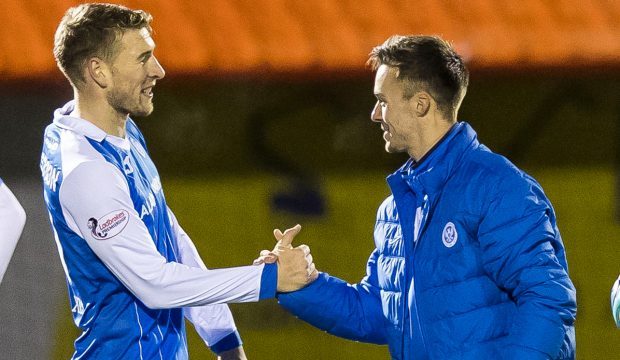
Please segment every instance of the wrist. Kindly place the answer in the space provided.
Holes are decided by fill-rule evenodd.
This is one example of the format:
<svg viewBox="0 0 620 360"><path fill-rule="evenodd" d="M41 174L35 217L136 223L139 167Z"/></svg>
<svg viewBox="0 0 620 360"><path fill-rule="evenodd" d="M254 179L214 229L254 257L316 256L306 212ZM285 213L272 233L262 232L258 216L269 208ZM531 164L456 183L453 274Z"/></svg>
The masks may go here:
<svg viewBox="0 0 620 360"><path fill-rule="evenodd" d="M221 356L233 350L241 348L242 342L239 333L235 330L228 335L223 338L216 343L210 346L211 351Z"/></svg>
<svg viewBox="0 0 620 360"><path fill-rule="evenodd" d="M278 280L278 266L276 262L272 264L265 264L263 270L261 277L261 282L259 294L259 300L274 298L276 296L276 292Z"/></svg>

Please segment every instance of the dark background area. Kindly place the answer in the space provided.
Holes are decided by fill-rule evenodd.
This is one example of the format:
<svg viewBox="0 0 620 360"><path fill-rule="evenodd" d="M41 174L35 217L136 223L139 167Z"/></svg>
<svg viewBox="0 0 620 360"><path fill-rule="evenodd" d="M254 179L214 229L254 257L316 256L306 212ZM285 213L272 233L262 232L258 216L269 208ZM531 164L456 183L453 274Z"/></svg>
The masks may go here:
<svg viewBox="0 0 620 360"><path fill-rule="evenodd" d="M202 176L212 172L239 173L267 170L313 173L379 169L387 171L394 168L405 159L401 156L392 156L383 152L379 126L370 122L369 115L375 101L372 92L373 76L369 73L365 78L322 78L305 81L256 81L204 79L187 80L163 79L155 89L155 111L150 117L136 120L145 135L152 156L163 175ZM616 152L617 124L620 116L619 74L600 74L588 77L584 74L556 75L543 77L539 75L474 77L460 112L459 120L470 122L478 132L480 140L494 150L507 156L520 166L572 166L613 165ZM0 85L0 124L3 134L0 144L0 171L7 176L38 176L37 168L42 134L45 126L51 122L52 111L73 97L69 88L60 78L58 82L14 86Z"/></svg>

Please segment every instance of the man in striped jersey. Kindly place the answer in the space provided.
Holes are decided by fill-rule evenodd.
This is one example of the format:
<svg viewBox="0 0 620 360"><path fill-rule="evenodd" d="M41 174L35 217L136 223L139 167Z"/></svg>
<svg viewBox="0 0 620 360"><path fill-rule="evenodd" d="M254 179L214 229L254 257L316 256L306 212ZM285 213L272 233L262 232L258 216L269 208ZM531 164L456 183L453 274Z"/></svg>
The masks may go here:
<svg viewBox="0 0 620 360"><path fill-rule="evenodd" d="M1 282L7 269L8 265L13 253L26 221L26 215L24 210L13 194L0 178L0 282Z"/></svg>
<svg viewBox="0 0 620 360"><path fill-rule="evenodd" d="M74 359L188 359L184 321L184 317L189 319L210 348L223 359L244 359L245 355L233 320L226 302L251 302L274 297L276 292L299 289L317 277L308 248L303 245L294 249L288 246L300 228L295 228L282 236L285 257L279 256L279 264L263 264L225 269L207 270L194 245L167 206L157 170L149 156L143 136L129 115L146 116L153 111L153 86L166 74L153 53L155 46L150 29L151 15L112 4L83 4L67 11L55 34L54 57L74 89L74 100L55 111L53 122L45 131L41 163L45 198L67 281L74 322L83 332L75 342ZM288 269L304 269L295 272Z"/></svg>

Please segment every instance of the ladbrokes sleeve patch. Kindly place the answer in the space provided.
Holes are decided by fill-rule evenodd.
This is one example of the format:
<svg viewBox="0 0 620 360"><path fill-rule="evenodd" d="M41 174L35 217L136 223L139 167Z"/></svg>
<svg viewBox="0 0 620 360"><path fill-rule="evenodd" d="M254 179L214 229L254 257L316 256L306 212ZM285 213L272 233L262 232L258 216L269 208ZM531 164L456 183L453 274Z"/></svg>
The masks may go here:
<svg viewBox="0 0 620 360"><path fill-rule="evenodd" d="M107 240L121 233L126 226L129 220L129 213L125 210L120 209L109 213L99 219L91 218L88 221L88 226L94 238L100 240Z"/></svg>

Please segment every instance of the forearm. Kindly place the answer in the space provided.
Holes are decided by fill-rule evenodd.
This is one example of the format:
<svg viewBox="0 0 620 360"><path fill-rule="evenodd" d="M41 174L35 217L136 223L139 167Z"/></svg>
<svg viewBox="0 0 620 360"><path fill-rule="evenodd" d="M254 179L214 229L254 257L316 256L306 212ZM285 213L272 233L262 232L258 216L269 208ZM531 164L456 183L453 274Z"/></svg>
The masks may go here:
<svg viewBox="0 0 620 360"><path fill-rule="evenodd" d="M271 294L265 293L261 288L268 286L267 283L274 283L263 270L262 266L249 266L232 268L208 270L197 268L190 268L182 264L172 262L166 264L151 277L143 278L133 273L123 274L122 270L117 269L113 270L116 276L142 301L150 308L171 308L245 302L255 302L266 298L273 297L275 291Z"/></svg>
<svg viewBox="0 0 620 360"><path fill-rule="evenodd" d="M295 292L278 294L278 300L281 305L296 316L312 325L333 335L357 341L379 344L386 344L386 340L384 322L380 300L378 294L372 293L365 287L359 284L351 285L337 278L321 273L318 279L307 287Z"/></svg>

